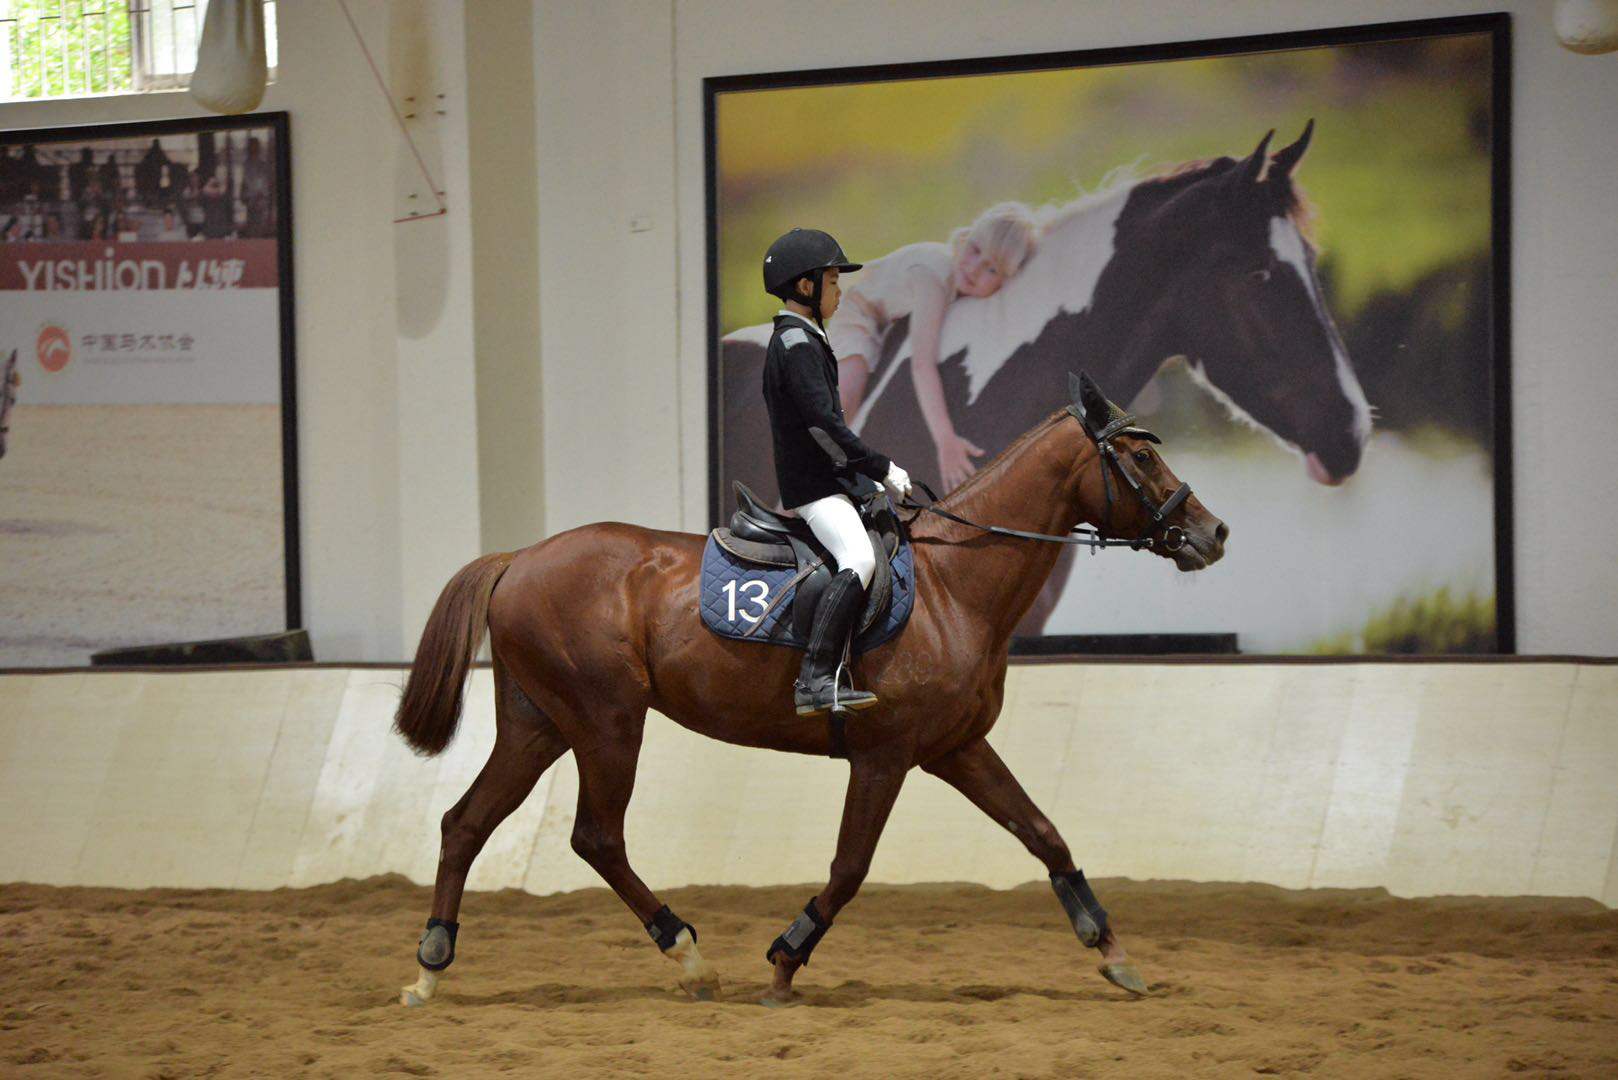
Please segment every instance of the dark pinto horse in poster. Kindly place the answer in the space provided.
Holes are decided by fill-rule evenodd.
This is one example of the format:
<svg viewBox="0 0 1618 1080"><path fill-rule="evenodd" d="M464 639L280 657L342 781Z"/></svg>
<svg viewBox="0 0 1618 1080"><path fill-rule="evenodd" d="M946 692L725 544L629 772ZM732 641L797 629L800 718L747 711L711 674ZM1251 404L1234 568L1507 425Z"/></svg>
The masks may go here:
<svg viewBox="0 0 1618 1080"><path fill-rule="evenodd" d="M994 297L953 302L941 331L939 372L956 431L993 455L1034 424L1064 387L1068 367L1081 363L1118 401L1130 403L1169 359L1184 358L1193 377L1232 410L1297 450L1315 481L1337 485L1357 471L1373 416L1328 308L1318 278L1302 192L1292 178L1313 137L1312 120L1296 142L1270 154L1271 131L1246 158L1187 162L1163 175L1113 187L1060 208L1049 217L1037 252ZM734 331L720 343L720 490L739 479L766 500L776 499L767 419L758 404L768 325ZM850 424L865 440L906 467L913 477L940 488L936 456L912 387L907 322L893 325L867 384L867 398ZM1071 550L1059 562L1016 634L1041 635L1073 566Z"/></svg>
<svg viewBox="0 0 1618 1080"><path fill-rule="evenodd" d="M1151 550L1183 571L1199 571L1221 558L1228 531L1175 476L1145 432L1087 381L1071 377L1070 404L1042 419L935 508L908 520L918 598L902 633L857 659L859 685L877 693L881 702L839 726L824 716L798 717L792 707L796 652L719 637L699 618L699 567L705 536L601 522L559 534L518 552L486 555L464 567L445 587L425 627L396 718L396 729L421 755L442 752L459 724L464 682L487 629L493 660L496 737L490 757L468 792L442 817L442 840L430 920L418 946L419 980L402 992L406 1005L426 1002L454 955L462 893L472 863L496 826L520 805L545 770L571 749L580 786L571 846L617 893L665 955L681 964L680 985L699 999L715 995L719 978L698 949L696 932L656 897L631 867L623 831L649 709L693 731L728 743L817 756L839 749L849 761L849 781L829 881L765 953L775 972L767 1003L790 1002L794 975L861 885L906 774L918 766L951 785L1024 844L1043 865L1077 935L1100 952L1102 975L1136 994L1148 989L1055 826L1037 808L987 740L1002 705L1011 631L1040 591L1065 544L982 530L980 524L1066 538L1083 523Z"/></svg>

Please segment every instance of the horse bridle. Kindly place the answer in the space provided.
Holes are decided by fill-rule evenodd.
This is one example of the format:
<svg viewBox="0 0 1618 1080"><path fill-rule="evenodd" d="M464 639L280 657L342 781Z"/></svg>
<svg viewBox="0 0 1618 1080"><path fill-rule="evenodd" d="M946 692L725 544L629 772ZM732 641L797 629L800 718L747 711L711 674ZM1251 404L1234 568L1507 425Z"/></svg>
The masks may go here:
<svg viewBox="0 0 1618 1080"><path fill-rule="evenodd" d="M1183 504L1191 494L1190 486L1183 481L1160 506L1151 498L1133 467L1133 462L1125 467L1125 458L1112 443L1113 437L1126 432L1155 443L1161 442L1154 434L1136 426L1134 415L1120 413L1098 431L1093 428L1087 414L1077 405L1070 404L1067 408L1080 422L1097 447L1104 460L1102 471L1105 498L1104 527L1107 532L1113 532L1111 525L1113 497L1111 471L1104 466L1110 460L1132 489L1148 513L1149 523L1135 543L1144 542L1142 546L1154 546L1150 535L1159 527L1163 528L1163 550L1172 553L1183 547L1187 539L1184 529L1166 523L1166 518Z"/></svg>
<svg viewBox="0 0 1618 1080"><path fill-rule="evenodd" d="M1093 551L1105 547L1127 546L1135 550L1158 546L1151 533L1163 527L1162 550L1170 553L1180 550L1188 540L1181 526L1166 524L1166 518L1182 506L1191 494L1190 486L1183 482L1160 506L1149 495L1132 465L1127 466L1111 439L1125 433L1154 442L1161 442L1153 433L1134 426L1135 416L1120 413L1100 430L1093 427L1085 411L1076 403L1066 408L1081 424L1086 433L1096 445L1101 458L1105 501L1102 532L1079 525L1068 536L1061 536L980 524L938 507L935 492L919 479L914 484L929 496L929 504L916 503L907 498L899 503L902 508L923 511L993 534L1051 542L1089 546ZM1112 507L1114 500L1109 460L1115 466L1148 512L1150 521L1140 535L1133 539L1108 539L1101 532L1112 533Z"/></svg>

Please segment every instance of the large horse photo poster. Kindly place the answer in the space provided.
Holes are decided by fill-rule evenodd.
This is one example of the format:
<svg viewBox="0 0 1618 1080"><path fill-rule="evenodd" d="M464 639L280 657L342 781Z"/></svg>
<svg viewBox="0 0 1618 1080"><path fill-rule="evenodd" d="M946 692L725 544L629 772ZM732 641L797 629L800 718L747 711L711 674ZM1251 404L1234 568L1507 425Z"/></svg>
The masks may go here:
<svg viewBox="0 0 1618 1080"><path fill-rule="evenodd" d="M0 359L14 364L0 440L0 667L81 665L101 649L277 632L299 624L298 611L287 118L280 114L0 133Z"/></svg>
<svg viewBox="0 0 1618 1080"><path fill-rule="evenodd" d="M864 269L842 276L842 306L827 325L850 427L944 497L1066 401L1068 371L1082 371L1162 439L1175 472L1231 530L1224 561L1203 574L1177 574L1167 561L1125 551L1064 555L1017 632L1022 651L1052 651L1093 635L1232 635L1240 652L1267 654L1489 653L1513 651L1507 350L1509 24L1504 14L1172 45L874 68L726 77L707 81L711 514L722 521L736 479L773 502L776 488L759 378L777 301L761 289L761 257L774 237L796 225L828 230Z"/></svg>

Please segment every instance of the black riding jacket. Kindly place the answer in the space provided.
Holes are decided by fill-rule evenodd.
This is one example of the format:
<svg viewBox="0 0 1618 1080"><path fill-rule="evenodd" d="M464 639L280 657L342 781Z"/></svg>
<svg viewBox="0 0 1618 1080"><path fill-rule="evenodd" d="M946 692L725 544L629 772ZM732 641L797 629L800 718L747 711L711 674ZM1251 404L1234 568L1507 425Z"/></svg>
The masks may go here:
<svg viewBox="0 0 1618 1080"><path fill-rule="evenodd" d="M841 492L856 498L874 491L890 469L890 459L867 446L847 427L840 402L836 359L826 340L812 323L792 313L777 314L764 365L763 391L772 429L775 469L783 507L792 508Z"/></svg>

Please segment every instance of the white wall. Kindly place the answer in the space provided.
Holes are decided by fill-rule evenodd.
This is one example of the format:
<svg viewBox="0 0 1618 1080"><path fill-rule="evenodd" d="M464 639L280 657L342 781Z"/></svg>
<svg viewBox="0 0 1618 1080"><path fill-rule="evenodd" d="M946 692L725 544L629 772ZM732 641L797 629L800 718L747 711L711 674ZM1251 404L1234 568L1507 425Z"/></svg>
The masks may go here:
<svg viewBox="0 0 1618 1080"><path fill-rule="evenodd" d="M671 9L667 4L620 0L587 4L535 4L536 71L539 97L540 282L544 392L546 526L552 533L597 520L626 520L662 528L704 528L702 517L681 514L692 497L690 461L681 460L692 434L684 405L706 377L700 354L685 355L675 321L704 304L703 274L680 276L679 244L702 246L702 230L676 217L675 126ZM681 135L680 142L701 141L700 126Z"/></svg>
<svg viewBox="0 0 1618 1080"><path fill-rule="evenodd" d="M1519 646L1522 651L1618 654L1618 624L1605 609L1618 590L1618 567L1602 538L1618 533L1618 501L1605 497L1618 468L1617 410L1618 140L1612 137L1618 61L1570 55L1554 43L1548 2L1257 0L1239 5L1167 0L1041 0L815 3L811 18L800 0L604 0L594 4L526 0L351 0L364 35L394 88L446 93L444 118L423 116L412 129L428 151L452 209L443 221L393 226L408 191L426 192L336 4L280 4L281 75L262 106L292 113L303 567L306 620L321 659L408 658L436 590L464 560L597 519L700 530L705 524L707 430L701 79L737 73L1138 44L1505 9L1515 14L1514 401ZM183 93L0 105L0 129L199 114ZM501 95L522 94L530 75L535 100L500 109ZM509 47L530 33L531 52Z"/></svg>
<svg viewBox="0 0 1618 1080"><path fill-rule="evenodd" d="M1076 859L1092 876L1264 882L1291 888L1384 886L1396 894L1582 895L1618 905L1618 665L1564 664L1029 664L1012 670L993 743L1025 789L1062 832ZM421 760L389 729L401 679L398 670L282 669L187 673L94 672L0 677L0 814L25 826L0 831L0 880L84 886L278 888L393 872L430 884L437 862L440 817L472 783L494 743L492 680L486 668L474 672L460 731L445 755ZM625 830L633 865L654 889L694 884L763 885L823 881L834 849L847 777L846 763L728 746L650 717ZM871 868L873 882L972 881L1003 889L1044 875L1017 840L942 782L917 771L908 777ZM546 773L521 808L495 832L468 879L471 889L519 888L541 894L600 885L599 877L568 848L579 786L571 754Z"/></svg>
<svg viewBox="0 0 1618 1080"><path fill-rule="evenodd" d="M480 506L483 549L512 550L529 544L544 533L542 374L539 362L538 252L537 101L533 55L531 0L481 0L465 20L467 69L468 154L471 190L474 353L477 363Z"/></svg>

